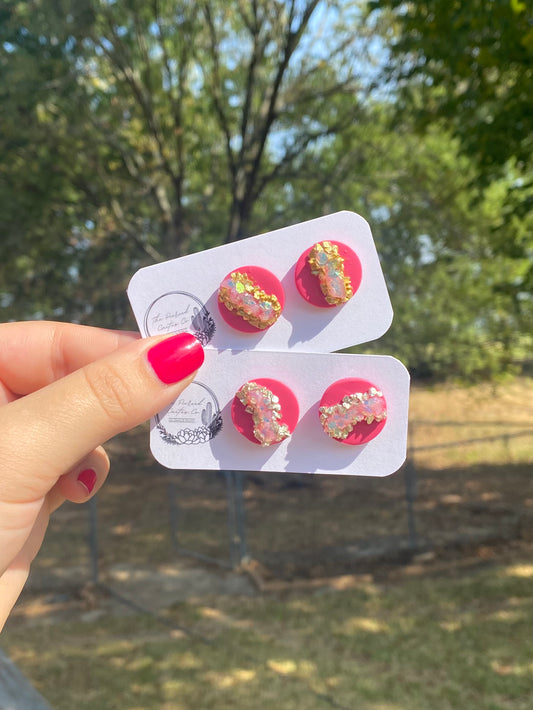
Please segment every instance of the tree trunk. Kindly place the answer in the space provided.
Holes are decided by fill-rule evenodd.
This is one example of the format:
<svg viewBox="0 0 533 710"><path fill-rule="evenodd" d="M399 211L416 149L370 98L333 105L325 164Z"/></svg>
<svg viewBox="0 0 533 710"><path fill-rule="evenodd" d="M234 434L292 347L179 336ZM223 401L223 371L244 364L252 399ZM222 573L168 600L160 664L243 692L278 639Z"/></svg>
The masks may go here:
<svg viewBox="0 0 533 710"><path fill-rule="evenodd" d="M254 200L250 194L245 194L242 198L234 194L231 207L226 239L226 243L231 243L250 236L249 231L249 226L254 204Z"/></svg>

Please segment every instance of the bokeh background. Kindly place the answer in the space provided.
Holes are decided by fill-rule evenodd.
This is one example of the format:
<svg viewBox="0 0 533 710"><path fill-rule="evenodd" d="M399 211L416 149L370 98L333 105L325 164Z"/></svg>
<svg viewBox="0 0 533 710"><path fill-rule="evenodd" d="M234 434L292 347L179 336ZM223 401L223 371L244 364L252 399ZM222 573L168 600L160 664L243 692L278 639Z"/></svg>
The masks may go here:
<svg viewBox="0 0 533 710"><path fill-rule="evenodd" d="M59 510L25 592L3 636L2 646L54 709L239 708L398 710L444 710L466 706L486 710L526 710L533 706L533 486L533 383L531 379L533 303L533 9L529 0L417 0L12 0L0 4L0 319L55 319L116 328L135 328L124 290L137 268L343 209L359 212L371 224L393 303L394 323L384 338L352 351L393 354L407 365L413 377L409 453L405 468L390 479L164 471L150 458L143 427L110 442L112 477L93 505Z"/></svg>

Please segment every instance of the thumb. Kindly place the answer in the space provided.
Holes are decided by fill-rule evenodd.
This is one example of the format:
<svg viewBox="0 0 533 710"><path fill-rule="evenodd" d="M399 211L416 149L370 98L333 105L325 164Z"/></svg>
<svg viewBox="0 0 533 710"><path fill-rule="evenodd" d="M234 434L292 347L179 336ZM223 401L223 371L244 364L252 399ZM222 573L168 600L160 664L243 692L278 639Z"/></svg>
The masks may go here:
<svg viewBox="0 0 533 710"><path fill-rule="evenodd" d="M155 338L135 341L99 360L95 361L35 392L0 408L0 458L3 470L0 479L0 501L17 503L34 502L42 498L52 487L58 478L104 441L141 423L170 404L190 383L204 359L203 349L198 340L187 332L163 339Z"/></svg>

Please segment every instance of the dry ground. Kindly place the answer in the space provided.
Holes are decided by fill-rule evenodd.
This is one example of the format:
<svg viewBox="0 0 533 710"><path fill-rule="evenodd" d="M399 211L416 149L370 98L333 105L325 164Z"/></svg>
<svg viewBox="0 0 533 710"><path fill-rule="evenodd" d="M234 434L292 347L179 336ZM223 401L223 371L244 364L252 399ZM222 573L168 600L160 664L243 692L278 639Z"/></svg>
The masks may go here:
<svg viewBox="0 0 533 710"><path fill-rule="evenodd" d="M253 561L247 574L231 572L175 554L169 524L169 483L178 491L180 545L228 561L227 505L224 477L216 473L167 473L153 463L147 451L147 431L142 429L110 443L113 465L110 480L98 497L99 569L102 579L118 587L121 575L138 583L132 598L158 615L147 615L87 583L91 575L87 541L88 507L66 506L57 513L33 571L31 584L7 626L2 645L56 709L143 710L203 710L209 708L307 710L445 710L468 706L476 710L529 710L533 703L532 589L533 567L533 380L520 380L497 387L413 389L410 466L388 479L247 474L244 489L247 541ZM416 470L415 516L418 549L409 549L405 483Z"/></svg>
<svg viewBox="0 0 533 710"><path fill-rule="evenodd" d="M439 556L471 551L473 545L494 545L511 540L529 540L533 534L533 380L522 379L499 385L464 388L441 386L431 389L414 386L411 399L410 460L416 471L416 494L414 506L418 552L432 550ZM334 476L251 474L244 475L244 494L248 551L266 578L292 579L371 571L386 558L405 563L408 540L405 469L386 479ZM146 427L113 440L110 445L112 470L108 483L98 497L99 564L102 575L117 565L161 565L176 560L169 524L169 484L177 493L179 545L228 562L228 541L226 484L223 476L215 472L168 472L155 464L148 451ZM84 579L91 577L87 541L88 509L71 505L58 511L35 567L34 578L44 580L61 568L77 568Z"/></svg>

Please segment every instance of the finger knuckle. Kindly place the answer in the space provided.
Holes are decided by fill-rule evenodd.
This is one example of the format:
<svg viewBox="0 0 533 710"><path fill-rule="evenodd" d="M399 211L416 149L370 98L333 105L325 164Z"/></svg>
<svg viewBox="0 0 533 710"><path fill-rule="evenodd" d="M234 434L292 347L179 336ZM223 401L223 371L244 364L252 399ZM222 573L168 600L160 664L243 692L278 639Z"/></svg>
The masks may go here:
<svg viewBox="0 0 533 710"><path fill-rule="evenodd" d="M123 421L131 416L133 405L133 399L130 387L120 371L112 365L89 367L85 372L86 381L90 391L102 411L109 420L116 423Z"/></svg>

